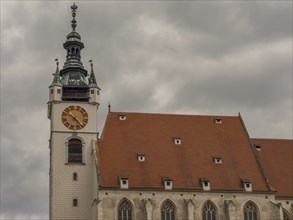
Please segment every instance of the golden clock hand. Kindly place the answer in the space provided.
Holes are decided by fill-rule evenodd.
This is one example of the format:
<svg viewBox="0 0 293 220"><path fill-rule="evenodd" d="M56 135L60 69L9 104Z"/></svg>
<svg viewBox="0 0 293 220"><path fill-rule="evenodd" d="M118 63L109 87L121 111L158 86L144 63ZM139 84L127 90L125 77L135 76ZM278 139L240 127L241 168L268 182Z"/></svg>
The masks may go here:
<svg viewBox="0 0 293 220"><path fill-rule="evenodd" d="M70 110L69 115L72 116L81 126L82 124L82 123Z"/></svg>
<svg viewBox="0 0 293 220"><path fill-rule="evenodd" d="M69 112L67 113L74 118L75 117L71 111Z"/></svg>
<svg viewBox="0 0 293 220"><path fill-rule="evenodd" d="M76 116L75 119L80 123L78 124L82 125L82 123Z"/></svg>

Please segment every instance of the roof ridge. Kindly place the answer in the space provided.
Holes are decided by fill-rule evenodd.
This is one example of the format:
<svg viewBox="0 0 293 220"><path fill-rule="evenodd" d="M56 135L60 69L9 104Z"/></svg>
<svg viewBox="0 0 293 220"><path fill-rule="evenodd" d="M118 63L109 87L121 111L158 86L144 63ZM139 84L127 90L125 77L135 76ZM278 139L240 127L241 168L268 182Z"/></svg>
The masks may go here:
<svg viewBox="0 0 293 220"><path fill-rule="evenodd" d="M293 141L293 139L285 138L250 138L253 140L263 140L278 141Z"/></svg>
<svg viewBox="0 0 293 220"><path fill-rule="evenodd" d="M158 115L169 116L167 115L172 116L188 116L205 117L229 117L238 118L238 115L211 115L205 114L207 115L203 114L202 115L196 114L187 114L181 113L183 114L179 113L163 113L147 112L116 112L111 111L111 113L118 114L134 114L151 115Z"/></svg>

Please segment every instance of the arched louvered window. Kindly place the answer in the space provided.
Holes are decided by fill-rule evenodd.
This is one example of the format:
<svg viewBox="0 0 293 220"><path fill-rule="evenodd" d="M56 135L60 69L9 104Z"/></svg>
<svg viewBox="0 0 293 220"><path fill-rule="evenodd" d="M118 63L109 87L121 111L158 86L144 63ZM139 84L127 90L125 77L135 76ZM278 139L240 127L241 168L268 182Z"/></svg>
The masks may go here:
<svg viewBox="0 0 293 220"><path fill-rule="evenodd" d="M288 212L283 209L283 219L286 220L291 220L291 219L288 213L286 213Z"/></svg>
<svg viewBox="0 0 293 220"><path fill-rule="evenodd" d="M125 199L123 199L118 208L118 220L132 220L132 206L129 200Z"/></svg>
<svg viewBox="0 0 293 220"><path fill-rule="evenodd" d="M175 207L173 203L171 201L167 200L162 204L161 209L161 220L175 220Z"/></svg>
<svg viewBox="0 0 293 220"><path fill-rule="evenodd" d="M216 217L217 213L215 205L212 202L208 201L204 204L202 212L202 219L205 220L216 220Z"/></svg>
<svg viewBox="0 0 293 220"><path fill-rule="evenodd" d="M243 211L244 215L244 220L257 220L258 218L258 210L255 204L251 202L247 202L244 207Z"/></svg>
<svg viewBox="0 0 293 220"><path fill-rule="evenodd" d="M78 139L70 139L68 143L68 163L82 163L82 142Z"/></svg>

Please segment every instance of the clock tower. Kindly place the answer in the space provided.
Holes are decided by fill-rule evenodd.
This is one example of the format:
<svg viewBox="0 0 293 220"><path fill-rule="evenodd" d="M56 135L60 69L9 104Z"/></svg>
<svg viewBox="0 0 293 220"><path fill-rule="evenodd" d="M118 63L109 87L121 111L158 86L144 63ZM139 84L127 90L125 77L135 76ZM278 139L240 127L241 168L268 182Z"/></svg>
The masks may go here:
<svg viewBox="0 0 293 220"><path fill-rule="evenodd" d="M95 203L97 196L97 173L95 157L95 151L97 135L97 113L99 102L100 89L97 84L93 68L93 64L90 60L90 73L85 69L81 60L81 51L84 47L80 35L76 30L76 13L77 7L74 3L71 7L72 11L72 19L71 24L72 30L67 36L66 42L62 45L67 52L66 61L62 69L59 72L59 63L56 58L57 65L53 81L49 87L48 117L51 121L50 126L50 179L50 199L49 204L50 208L49 219L84 219L88 220L96 218Z"/></svg>

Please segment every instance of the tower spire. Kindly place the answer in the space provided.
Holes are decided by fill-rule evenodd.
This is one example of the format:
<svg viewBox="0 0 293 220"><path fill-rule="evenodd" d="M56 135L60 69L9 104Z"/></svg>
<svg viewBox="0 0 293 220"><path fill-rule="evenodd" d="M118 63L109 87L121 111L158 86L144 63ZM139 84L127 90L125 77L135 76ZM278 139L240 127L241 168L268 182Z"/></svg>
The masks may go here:
<svg viewBox="0 0 293 220"><path fill-rule="evenodd" d="M59 67L59 63L58 58L55 59L56 63L56 70L54 74L53 73L54 77L52 84L48 87L56 86L60 86L62 87L61 79L60 78Z"/></svg>
<svg viewBox="0 0 293 220"><path fill-rule="evenodd" d="M89 87L92 88L96 88L100 89L99 88L97 84L93 68L93 64L92 60L93 59L89 60L91 68L89 79Z"/></svg>
<svg viewBox="0 0 293 220"><path fill-rule="evenodd" d="M72 30L67 36L66 42L62 45L67 52L66 59L62 70L60 70L60 75L62 78L62 82L63 86L77 89L83 88L84 90L88 89L88 84L87 80L88 72L84 68L83 64L81 61L81 51L84 47L80 34L76 30L76 12L78 7L77 7L74 2L71 8L72 19L71 24Z"/></svg>

